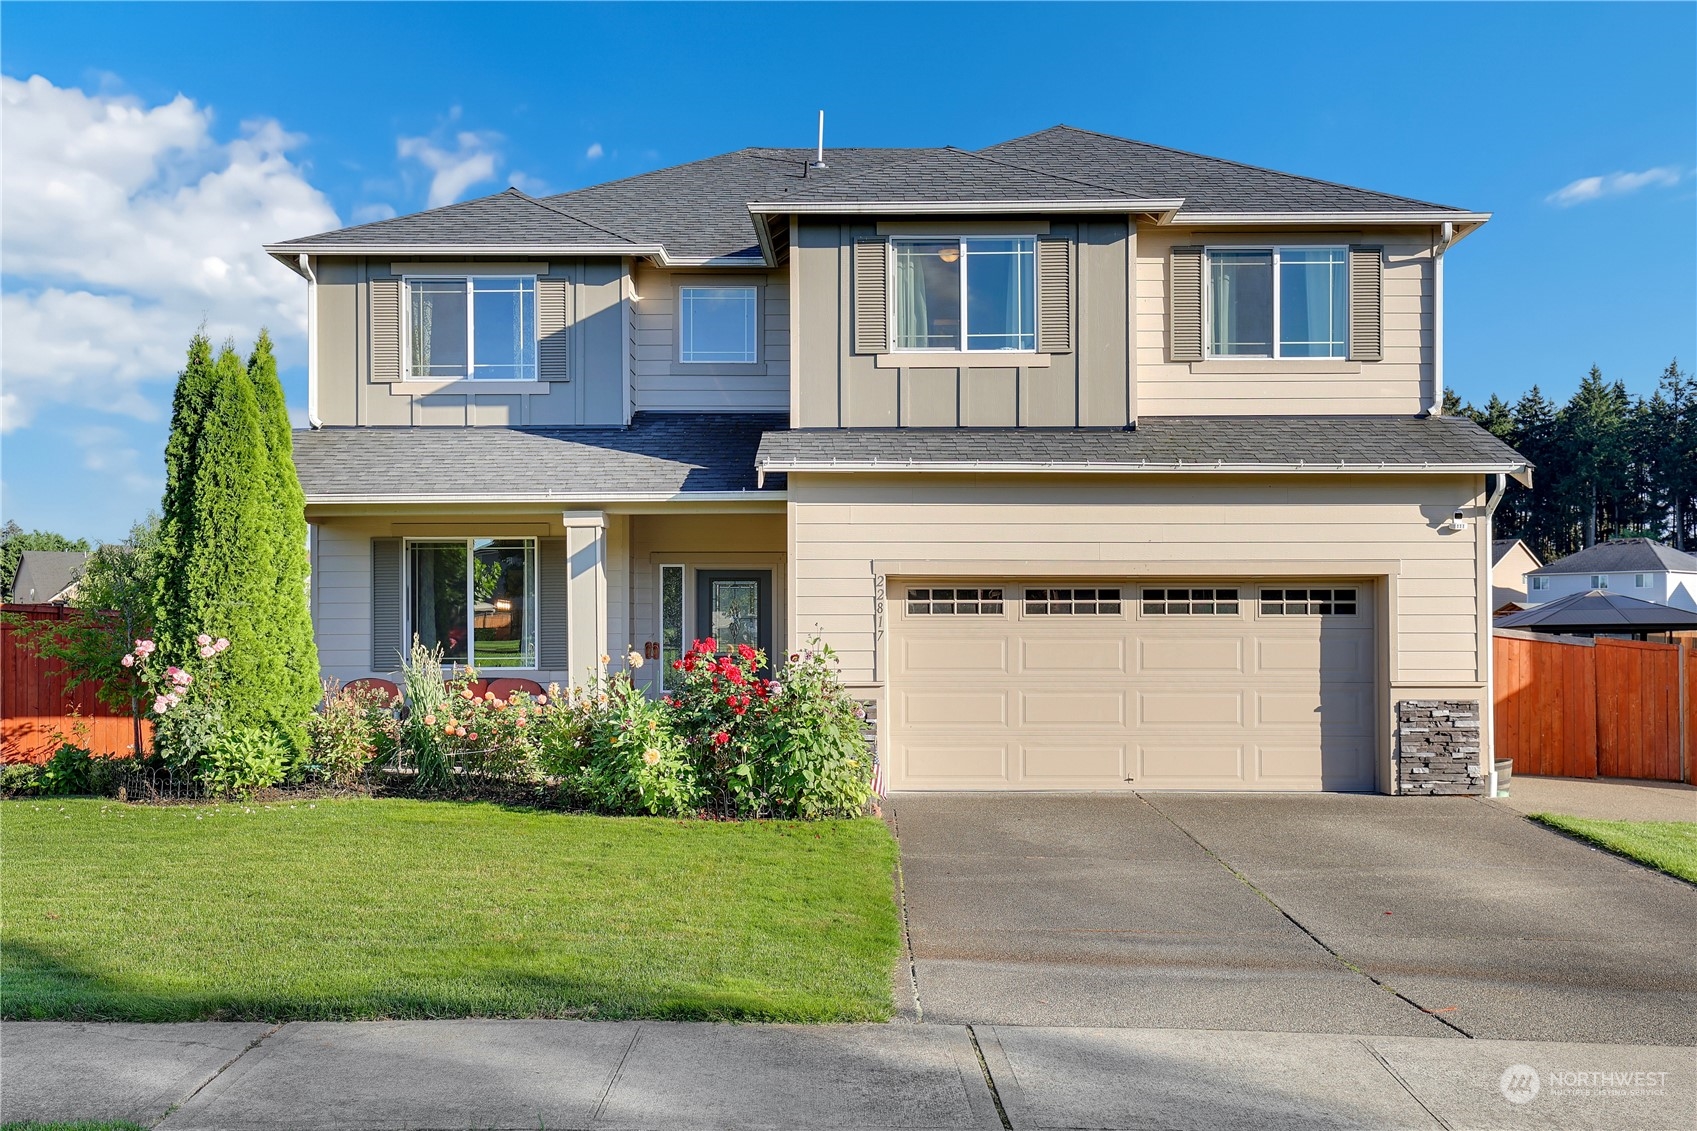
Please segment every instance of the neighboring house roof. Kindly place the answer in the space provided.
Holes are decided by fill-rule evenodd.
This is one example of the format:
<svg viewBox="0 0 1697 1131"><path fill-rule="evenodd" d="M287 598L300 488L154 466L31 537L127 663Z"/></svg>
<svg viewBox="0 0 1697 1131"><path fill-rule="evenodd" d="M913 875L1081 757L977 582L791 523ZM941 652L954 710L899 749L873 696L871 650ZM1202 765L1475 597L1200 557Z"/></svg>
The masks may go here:
<svg viewBox="0 0 1697 1131"><path fill-rule="evenodd" d="M626 254L652 256L667 264L765 263L754 211L923 211L962 205L1159 212L1167 219L1205 223L1346 218L1366 222L1453 220L1465 226L1484 222L1486 215L1063 126L974 151L946 147L827 149L825 169L809 168L814 152L810 149L753 147L541 199L511 189L490 197L270 245L266 249L285 261L304 253L474 253L470 249L536 254Z"/></svg>
<svg viewBox="0 0 1697 1131"><path fill-rule="evenodd" d="M1551 632L1659 632L1697 629L1697 613L1604 590L1592 590L1529 607L1496 619L1495 627Z"/></svg>
<svg viewBox="0 0 1697 1131"><path fill-rule="evenodd" d="M1697 573L1697 557L1648 538L1615 539L1592 546L1531 571L1527 576L1546 575L1677 572L1682 573Z"/></svg>
<svg viewBox="0 0 1697 1131"><path fill-rule="evenodd" d="M1495 566L1501 563L1506 555L1518 545L1533 562L1539 562L1537 556L1527 547L1522 539L1514 538L1507 539L1493 539L1492 544L1492 565Z"/></svg>
<svg viewBox="0 0 1697 1131"><path fill-rule="evenodd" d="M90 554L82 551L22 551L11 585L11 600L22 604L67 602L74 594L74 589Z"/></svg>
<svg viewBox="0 0 1697 1131"><path fill-rule="evenodd" d="M1348 470L1517 472L1527 467L1525 459L1472 421L1457 417L1326 416L1177 416L1140 418L1136 429L957 428L953 429L850 428L770 431L761 442L757 462L762 472L808 470L981 470L996 466L1058 471L1310 471Z"/></svg>
<svg viewBox="0 0 1697 1131"><path fill-rule="evenodd" d="M788 424L784 415L637 413L629 427L518 428L514 427L332 427L294 432L294 459L307 502L562 501L591 497L664 499L699 494L756 491L754 456L762 434ZM768 493L782 488L768 479Z"/></svg>

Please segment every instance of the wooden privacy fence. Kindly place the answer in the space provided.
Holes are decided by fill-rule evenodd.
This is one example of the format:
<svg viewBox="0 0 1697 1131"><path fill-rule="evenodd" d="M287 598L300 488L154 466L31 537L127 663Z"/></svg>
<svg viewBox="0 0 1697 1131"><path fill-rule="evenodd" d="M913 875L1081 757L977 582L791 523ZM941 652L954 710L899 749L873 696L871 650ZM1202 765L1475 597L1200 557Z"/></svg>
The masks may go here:
<svg viewBox="0 0 1697 1131"><path fill-rule="evenodd" d="M17 646L11 627L0 626L0 762L41 762L49 758L65 738L102 755L129 755L134 744L132 719L126 714L117 714L98 700L96 684L86 683L67 693L65 676L58 673L58 662L39 659L31 650ZM58 605L4 605L2 611L31 621L68 619L74 611ZM143 742L150 741L151 724L143 723Z"/></svg>
<svg viewBox="0 0 1697 1131"><path fill-rule="evenodd" d="M1697 641L1668 644L1541 635L1498 629L1493 634L1495 674L1495 757L1514 759L1514 773L1585 778L1608 777L1691 782L1697 736L1692 707L1697 695Z"/></svg>

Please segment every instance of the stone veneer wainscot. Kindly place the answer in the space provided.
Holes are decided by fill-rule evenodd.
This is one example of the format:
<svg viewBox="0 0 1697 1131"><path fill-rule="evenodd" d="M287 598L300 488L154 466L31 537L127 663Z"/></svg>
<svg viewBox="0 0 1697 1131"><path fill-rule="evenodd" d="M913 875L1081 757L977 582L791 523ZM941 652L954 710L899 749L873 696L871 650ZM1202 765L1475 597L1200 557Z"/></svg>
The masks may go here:
<svg viewBox="0 0 1697 1131"><path fill-rule="evenodd" d="M1452 795L1479 795L1485 788L1480 762L1480 705L1475 701L1409 700L1397 703L1397 792L1403 794Z"/></svg>

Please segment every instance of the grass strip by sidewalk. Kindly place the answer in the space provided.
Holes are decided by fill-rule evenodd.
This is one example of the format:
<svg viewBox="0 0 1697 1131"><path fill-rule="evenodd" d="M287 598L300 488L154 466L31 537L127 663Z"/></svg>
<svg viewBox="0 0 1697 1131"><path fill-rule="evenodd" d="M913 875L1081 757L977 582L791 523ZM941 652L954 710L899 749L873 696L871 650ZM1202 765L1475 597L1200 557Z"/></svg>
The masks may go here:
<svg viewBox="0 0 1697 1131"><path fill-rule="evenodd" d="M467 804L389 799L154 807L90 800L0 802L0 1016L11 1019L163 1021L498 1017L666 1018L820 1022L888 1019L900 931L891 890L896 847L881 820L734 823L590 817Z"/></svg>
<svg viewBox="0 0 1697 1131"><path fill-rule="evenodd" d="M1649 822L1601 820L1546 813L1533 813L1531 819L1604 849L1687 881L1697 883L1697 822Z"/></svg>

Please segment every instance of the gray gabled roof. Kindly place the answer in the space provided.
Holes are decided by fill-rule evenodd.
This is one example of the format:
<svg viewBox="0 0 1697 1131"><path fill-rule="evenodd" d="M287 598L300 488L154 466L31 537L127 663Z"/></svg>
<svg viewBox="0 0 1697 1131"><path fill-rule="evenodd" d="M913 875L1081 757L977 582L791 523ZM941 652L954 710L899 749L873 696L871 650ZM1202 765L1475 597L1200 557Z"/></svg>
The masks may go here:
<svg viewBox="0 0 1697 1131"><path fill-rule="evenodd" d="M799 210L835 205L847 211L906 203L942 207L950 204L1024 206L1097 203L1102 211L1145 210L1197 221L1238 215L1423 221L1453 218L1465 225L1483 222L1481 214L1064 126L1057 127L975 151L939 147L826 149L826 169L808 168L814 151L796 148L749 148L544 198L535 199L515 190L410 215L267 245L274 255L411 249L452 253L470 248L554 253L651 255L669 264L764 262L753 207L781 213L786 201Z"/></svg>
<svg viewBox="0 0 1697 1131"><path fill-rule="evenodd" d="M11 584L11 599L19 603L50 603L64 598L80 577L90 554L83 551L27 551L22 551Z"/></svg>
<svg viewBox="0 0 1697 1131"><path fill-rule="evenodd" d="M1697 629L1697 613L1604 590L1592 590L1524 608L1496 619L1494 627L1553 632L1656 632Z"/></svg>
<svg viewBox="0 0 1697 1131"><path fill-rule="evenodd" d="M689 494L757 491L753 457L764 432L787 425L787 416L771 414L685 414L637 413L629 427L516 428L512 427L330 427L293 433L295 465L308 502L567 501L573 498L669 498ZM767 479L766 491L780 490L782 483Z"/></svg>
<svg viewBox="0 0 1697 1131"><path fill-rule="evenodd" d="M509 188L502 193L446 206L270 245L274 253L290 251L315 252L325 249L353 251L363 248L417 247L421 249L463 245L494 249L548 248L573 246L641 249L643 241L572 215L566 210Z"/></svg>
<svg viewBox="0 0 1697 1131"><path fill-rule="evenodd" d="M1061 125L982 149L987 156L1036 168L1055 170L1114 187L1127 194L1152 197L1177 196L1185 199L1180 218L1193 214L1257 212L1290 212L1295 213L1464 211L1439 204L1330 182Z"/></svg>
<svg viewBox="0 0 1697 1131"><path fill-rule="evenodd" d="M1461 417L1319 416L1173 416L1140 418L1135 429L971 428L950 429L890 428L803 429L769 432L761 442L757 462L762 471L833 470L971 470L989 468L1074 471L1424 471L1513 472L1527 467L1524 458L1473 422Z"/></svg>
<svg viewBox="0 0 1697 1131"><path fill-rule="evenodd" d="M1597 544L1533 570L1528 575L1556 575L1622 573L1657 573L1666 572L1697 573L1697 557L1648 538L1615 539Z"/></svg>

